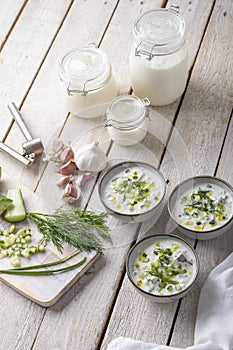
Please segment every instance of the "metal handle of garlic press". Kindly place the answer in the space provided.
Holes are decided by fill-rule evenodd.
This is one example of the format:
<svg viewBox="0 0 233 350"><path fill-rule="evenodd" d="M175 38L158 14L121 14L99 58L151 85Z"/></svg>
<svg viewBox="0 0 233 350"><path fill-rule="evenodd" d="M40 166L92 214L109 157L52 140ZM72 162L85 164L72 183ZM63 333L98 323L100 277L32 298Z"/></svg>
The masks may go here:
<svg viewBox="0 0 233 350"><path fill-rule="evenodd" d="M22 118L22 116L19 110L15 104L13 103L15 102L11 102L8 104L8 108L12 115L14 119L18 125L21 130L27 141L31 141L32 139L32 137L29 131Z"/></svg>
<svg viewBox="0 0 233 350"><path fill-rule="evenodd" d="M7 145L0 141L0 150L4 151L6 153L22 163L27 167L28 167L32 164L34 160L32 156L28 157L26 157L17 152L13 149Z"/></svg>

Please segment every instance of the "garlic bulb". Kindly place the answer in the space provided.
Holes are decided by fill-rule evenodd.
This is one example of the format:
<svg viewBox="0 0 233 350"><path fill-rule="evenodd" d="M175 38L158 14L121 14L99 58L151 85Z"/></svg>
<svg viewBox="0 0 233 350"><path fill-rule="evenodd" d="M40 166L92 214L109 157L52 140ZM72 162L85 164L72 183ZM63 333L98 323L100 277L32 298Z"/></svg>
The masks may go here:
<svg viewBox="0 0 233 350"><path fill-rule="evenodd" d="M101 148L99 147L99 143L97 142L92 142L92 143L82 146L75 153L75 162L79 170L84 171L94 172L98 172L104 169L107 164L107 158L105 154Z"/></svg>

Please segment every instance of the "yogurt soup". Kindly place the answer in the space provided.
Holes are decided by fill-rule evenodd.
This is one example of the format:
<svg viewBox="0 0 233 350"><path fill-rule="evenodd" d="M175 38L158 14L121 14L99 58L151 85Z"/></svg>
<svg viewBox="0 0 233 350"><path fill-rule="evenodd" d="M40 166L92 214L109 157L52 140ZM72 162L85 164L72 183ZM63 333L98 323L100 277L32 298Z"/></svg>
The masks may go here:
<svg viewBox="0 0 233 350"><path fill-rule="evenodd" d="M139 288L148 293L160 296L167 296L179 293L186 289L195 280L197 273L197 267L194 256L190 248L181 242L175 239L171 235L171 238L159 236L157 241L144 248L144 250L140 251L131 267L131 276L134 282Z"/></svg>
<svg viewBox="0 0 233 350"><path fill-rule="evenodd" d="M175 210L175 214L180 224L181 225L190 229L197 231L208 231L213 230L217 228L226 224L231 217L232 213L232 199L228 192L224 189L217 185L213 183L202 183L204 184L199 184L182 195L180 199L177 204L177 208Z"/></svg>
<svg viewBox="0 0 233 350"><path fill-rule="evenodd" d="M120 167L118 172L113 174L113 176L109 178L104 190L104 201L110 209L116 212L126 214L140 214L154 208L161 200L163 196L163 188L162 181L159 176L155 171L153 173L153 168L147 167L141 167L137 165L131 166L127 167Z"/></svg>

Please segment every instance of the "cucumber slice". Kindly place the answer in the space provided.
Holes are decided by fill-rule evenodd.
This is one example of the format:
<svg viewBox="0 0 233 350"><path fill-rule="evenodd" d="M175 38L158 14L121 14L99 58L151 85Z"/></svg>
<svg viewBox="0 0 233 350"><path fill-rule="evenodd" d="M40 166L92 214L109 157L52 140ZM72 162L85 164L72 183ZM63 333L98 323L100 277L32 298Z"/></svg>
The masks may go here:
<svg viewBox="0 0 233 350"><path fill-rule="evenodd" d="M12 205L13 201L10 199L2 195L0 195L0 215L8 208Z"/></svg>
<svg viewBox="0 0 233 350"><path fill-rule="evenodd" d="M12 189L8 190L6 197L12 200L13 202L12 206L11 206L8 208L6 210L4 214L4 219L7 221L12 222L16 222L23 221L26 217L26 212L23 199L21 190L19 189Z"/></svg>

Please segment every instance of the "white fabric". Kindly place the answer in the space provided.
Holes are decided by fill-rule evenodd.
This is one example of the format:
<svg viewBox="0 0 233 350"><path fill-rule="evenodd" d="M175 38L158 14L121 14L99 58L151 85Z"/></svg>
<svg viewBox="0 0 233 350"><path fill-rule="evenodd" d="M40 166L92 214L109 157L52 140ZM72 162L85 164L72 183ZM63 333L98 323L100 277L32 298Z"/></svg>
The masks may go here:
<svg viewBox="0 0 233 350"><path fill-rule="evenodd" d="M227 258L210 273L201 291L198 308L194 340L194 345L185 349L188 350L233 350L233 252ZM181 350L181 349L168 346L152 344L128 338L120 337L111 342L108 346L106 350Z"/></svg>

